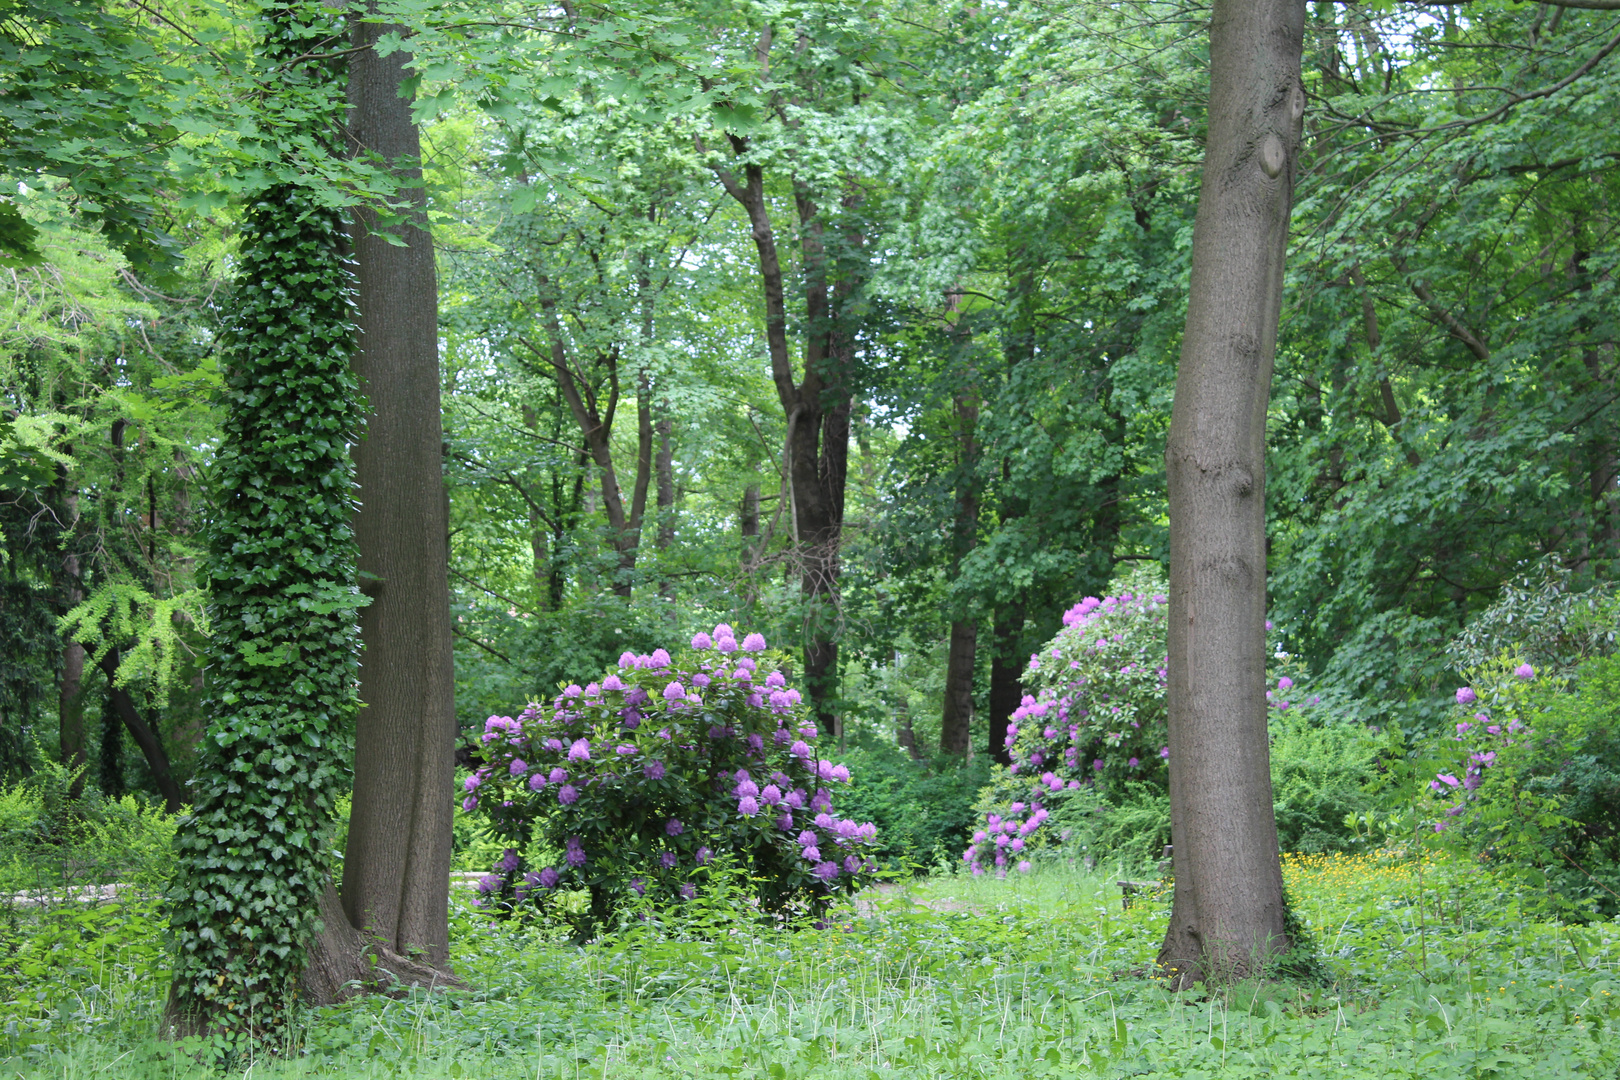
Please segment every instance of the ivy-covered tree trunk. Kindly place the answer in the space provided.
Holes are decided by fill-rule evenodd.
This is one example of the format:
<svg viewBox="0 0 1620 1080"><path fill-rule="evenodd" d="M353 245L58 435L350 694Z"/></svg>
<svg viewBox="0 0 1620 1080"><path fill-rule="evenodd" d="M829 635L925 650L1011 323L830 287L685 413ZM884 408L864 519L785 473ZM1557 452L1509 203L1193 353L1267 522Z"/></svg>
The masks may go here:
<svg viewBox="0 0 1620 1080"><path fill-rule="evenodd" d="M349 733L355 710L356 628L355 546L351 527L353 471L348 452L360 419L350 361L353 329L342 217L298 181L301 162L267 156L266 171L276 178L246 199L234 305L220 343L226 413L213 469L215 487L205 570L213 596L208 724L191 793L193 809L178 830L171 924L178 949L166 1033L222 1032L274 1045L288 1029L326 881L334 802L348 780ZM267 137L283 147L327 138L341 117L342 86L323 59L340 43L338 21L317 2L265 10L263 52L275 86L265 121Z"/></svg>
<svg viewBox="0 0 1620 1080"><path fill-rule="evenodd" d="M1265 691L1266 665L1265 433L1297 155L1305 97L1300 74L1305 0L1215 0L1210 29L1209 133L1194 232L1189 305L1166 453L1170 519L1170 584L1168 714L1175 892L1171 917L1159 959L1179 987L1198 981L1222 983L1262 973L1271 957L1289 948L1270 775Z"/></svg>

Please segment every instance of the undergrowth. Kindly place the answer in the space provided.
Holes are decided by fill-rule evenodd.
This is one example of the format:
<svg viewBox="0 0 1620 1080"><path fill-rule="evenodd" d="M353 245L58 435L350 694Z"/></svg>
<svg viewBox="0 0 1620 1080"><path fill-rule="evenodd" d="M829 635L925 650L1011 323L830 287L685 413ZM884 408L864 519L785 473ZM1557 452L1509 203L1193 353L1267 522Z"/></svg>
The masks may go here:
<svg viewBox="0 0 1620 1080"><path fill-rule="evenodd" d="M536 922L494 925L464 902L454 914L454 964L472 990L364 998L309 1013L287 1057L240 1063L231 1075L263 1077L693 1077L835 1078L1160 1076L1165 1077L1578 1077L1613 1074L1620 1063L1620 930L1607 922L1578 927L1541 919L1539 898L1521 895L1478 863L1380 854L1290 856L1285 870L1295 913L1320 947L1322 977L1240 985L1214 993L1169 993L1153 980L1129 974L1149 967L1165 926L1168 894L1138 891L1126 910L1116 881L1134 874L1052 865L1006 879L942 876L866 892L826 928L789 931L757 925L747 904L720 893L705 897L677 922L633 915L623 930L583 949L567 944L558 930ZM4 1070L21 1077L200 1077L209 1073L181 1047L152 1040L167 972L160 959L126 944L78 959L67 980L43 974L30 983L44 1027L7 1023ZM24 913L14 908L10 935L75 924L85 910ZM88 941L109 929L94 919L77 931ZM125 923L121 932L155 934L153 923Z"/></svg>

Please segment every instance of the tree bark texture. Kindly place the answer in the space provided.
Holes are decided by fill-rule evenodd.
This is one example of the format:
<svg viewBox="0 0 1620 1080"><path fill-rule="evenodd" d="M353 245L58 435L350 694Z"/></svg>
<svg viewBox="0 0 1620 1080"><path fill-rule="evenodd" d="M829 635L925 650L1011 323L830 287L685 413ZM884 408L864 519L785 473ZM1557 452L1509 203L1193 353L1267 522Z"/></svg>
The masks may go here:
<svg viewBox="0 0 1620 1080"><path fill-rule="evenodd" d="M404 248L373 233L364 214L352 229L357 264L359 345L353 366L369 405L364 434L353 450L359 494L355 527L362 579L375 582L373 602L361 611L362 656L353 802L343 873L341 907L349 925L383 950L441 968L447 959L455 720L437 342L437 293L432 242L421 218L403 229ZM380 58L370 47L392 27L355 21L349 87L351 136L360 151L389 162L415 162L420 156L419 135L399 90L408 56L399 52ZM417 181L421 170L411 167L405 175Z"/></svg>
<svg viewBox="0 0 1620 1080"><path fill-rule="evenodd" d="M1166 452L1171 529L1168 719L1175 892L1171 918L1159 959L1180 987L1199 981L1223 983L1261 973L1270 957L1288 948L1269 764L1265 693L1265 425L1280 306L1295 171L1305 99L1300 73L1305 6L1303 0L1215 0L1211 18L1209 131L1194 233L1189 305Z"/></svg>
<svg viewBox="0 0 1620 1080"><path fill-rule="evenodd" d="M972 619L962 619L951 622L941 726L941 753L967 757L971 750L971 725L974 713L973 694L973 680L976 657L977 621Z"/></svg>
<svg viewBox="0 0 1620 1080"><path fill-rule="evenodd" d="M969 367L966 386L956 394L954 403L957 446L956 493L956 518L953 526L952 579L956 579L961 562L976 545L979 511L977 422L980 414L975 375ZM941 722L941 752L966 757L971 753L971 728L974 712L974 678L977 655L977 620L965 616L953 619L951 623ZM961 333L962 345L967 345L967 334Z"/></svg>

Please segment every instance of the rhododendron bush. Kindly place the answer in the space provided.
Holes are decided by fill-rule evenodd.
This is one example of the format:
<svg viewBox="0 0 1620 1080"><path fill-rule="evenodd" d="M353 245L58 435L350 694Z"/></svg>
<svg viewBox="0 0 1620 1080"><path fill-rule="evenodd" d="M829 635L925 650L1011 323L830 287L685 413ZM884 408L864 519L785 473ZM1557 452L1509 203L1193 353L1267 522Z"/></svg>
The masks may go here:
<svg viewBox="0 0 1620 1080"><path fill-rule="evenodd" d="M1024 682L1031 690L1011 716L1007 737L1012 762L1000 787L1012 786L1016 795L989 811L962 858L976 874L991 868L1003 874L1010 867L1028 870L1031 850L1052 837L1043 828L1051 814L1047 804L1056 792L1089 788L1100 794L1123 794L1127 786L1146 781L1160 788L1166 784L1165 667L1166 584L1157 568L1137 570L1119 582L1118 594L1101 599L1087 597L1064 614L1064 629L1030 659Z"/></svg>
<svg viewBox="0 0 1620 1080"><path fill-rule="evenodd" d="M484 816L491 830L512 845L479 885L480 903L504 913L543 903L560 890L589 890L585 931L608 923L632 895L637 903L676 904L696 896L722 854L751 880L764 911L814 913L869 879L875 826L838 818L832 806L837 789L850 780L848 770L819 758L814 749L815 726L806 720L799 693L771 663L760 634L738 635L725 624L693 638L691 651L677 660L661 648L643 657L626 652L600 682L568 686L549 704L532 704L517 717L490 716L483 737L484 764L467 779L463 811ZM546 865L527 865L525 852L555 852Z"/></svg>

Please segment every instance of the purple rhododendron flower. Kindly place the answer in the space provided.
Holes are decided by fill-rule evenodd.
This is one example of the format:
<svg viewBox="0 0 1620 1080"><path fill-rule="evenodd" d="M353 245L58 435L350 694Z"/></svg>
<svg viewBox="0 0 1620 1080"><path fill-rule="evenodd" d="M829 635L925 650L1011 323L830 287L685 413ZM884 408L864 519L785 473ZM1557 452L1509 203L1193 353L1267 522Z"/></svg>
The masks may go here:
<svg viewBox="0 0 1620 1080"><path fill-rule="evenodd" d="M1022 860L1017 865L1017 870L1022 873L1028 874L1032 868L1030 861L1026 860Z"/></svg>
<svg viewBox="0 0 1620 1080"><path fill-rule="evenodd" d="M800 740L794 742L791 746L789 751L793 756L803 759L808 758L810 754L810 748L804 741Z"/></svg>
<svg viewBox="0 0 1620 1080"><path fill-rule="evenodd" d="M1138 767L1140 763L1139 759L1133 756L1129 758L1127 763L1129 767L1134 768Z"/></svg>
<svg viewBox="0 0 1620 1080"><path fill-rule="evenodd" d="M735 636L735 630L728 624L722 623L715 626L713 633L714 638L731 637Z"/></svg>
<svg viewBox="0 0 1620 1080"><path fill-rule="evenodd" d="M789 831L793 828L794 822L791 812L785 812L775 820L779 830L785 831Z"/></svg>
<svg viewBox="0 0 1620 1080"><path fill-rule="evenodd" d="M1159 755L1161 759L1167 759L1170 755L1168 746L1165 746L1160 749Z"/></svg>
<svg viewBox="0 0 1620 1080"><path fill-rule="evenodd" d="M555 887L560 879L560 872L551 867L546 867L539 872L538 881L541 886L548 889Z"/></svg>
<svg viewBox="0 0 1620 1080"><path fill-rule="evenodd" d="M767 784L760 792L760 797L765 804L774 806L782 802L783 798L781 791L775 784Z"/></svg>
<svg viewBox="0 0 1620 1080"><path fill-rule="evenodd" d="M766 642L762 635L758 633L751 633L746 635L742 643L742 649L747 652L760 652L766 649Z"/></svg>
<svg viewBox="0 0 1620 1080"><path fill-rule="evenodd" d="M766 676L765 685L771 688L782 688L787 684L784 675L779 671L773 671Z"/></svg>
<svg viewBox="0 0 1620 1080"><path fill-rule="evenodd" d="M656 648L649 658L650 665L655 671L669 666L671 662L671 658L668 652L662 648Z"/></svg>
<svg viewBox="0 0 1620 1080"><path fill-rule="evenodd" d="M738 807L738 811L744 816L752 817L759 812L759 802L754 796L746 795L739 800Z"/></svg>
<svg viewBox="0 0 1620 1080"><path fill-rule="evenodd" d="M666 835L673 836L681 835L684 831L684 826L682 822L677 819L671 818L666 823L664 830Z"/></svg>
<svg viewBox="0 0 1620 1080"><path fill-rule="evenodd" d="M1533 680L1536 676L1535 670L1529 663L1524 663L1515 668L1515 675L1522 680Z"/></svg>
<svg viewBox="0 0 1620 1080"><path fill-rule="evenodd" d="M800 833L796 840L802 846L811 846L817 844L819 840L818 834L811 830L807 829Z"/></svg>
<svg viewBox="0 0 1620 1080"><path fill-rule="evenodd" d="M472 775L468 776L464 782L464 790L469 793L476 791L481 785L482 779L479 774L475 773Z"/></svg>
<svg viewBox="0 0 1620 1080"><path fill-rule="evenodd" d="M853 875L857 874L861 868L861 861L858 856L850 855L844 861L843 867L846 873Z"/></svg>
<svg viewBox="0 0 1620 1080"><path fill-rule="evenodd" d="M1093 762L1093 769L1100 772L1104 767L1105 762L1101 759L1095 759Z"/></svg>
<svg viewBox="0 0 1620 1080"><path fill-rule="evenodd" d="M713 644L713 640L709 634L700 631L691 638L691 647L695 650L701 651L711 648Z"/></svg>
<svg viewBox="0 0 1620 1080"><path fill-rule="evenodd" d="M568 760L588 760L590 756L590 745L588 739L582 738L574 741L571 745L568 754Z"/></svg>
<svg viewBox="0 0 1620 1080"><path fill-rule="evenodd" d="M700 865L705 865L712 859L712 851L706 846L701 846L695 854L695 860Z"/></svg>
<svg viewBox="0 0 1620 1080"><path fill-rule="evenodd" d="M802 856L806 861L813 862L819 862L821 859L821 854L818 845L813 844L804 846L801 852Z"/></svg>
<svg viewBox="0 0 1620 1080"><path fill-rule="evenodd" d="M639 753L639 748L632 744L621 744L615 748L616 755L625 756L629 756Z"/></svg>
<svg viewBox="0 0 1620 1080"><path fill-rule="evenodd" d="M560 766L551 768L548 778L549 783L558 784L565 782L568 778L568 772Z"/></svg>
<svg viewBox="0 0 1620 1080"><path fill-rule="evenodd" d="M663 692L663 696L666 701L672 701L684 698L686 693L684 688L679 681L673 681L666 686Z"/></svg>
<svg viewBox="0 0 1620 1080"><path fill-rule="evenodd" d="M758 785L752 780L745 776L736 785L733 793L739 797L756 797L761 794Z"/></svg>
<svg viewBox="0 0 1620 1080"><path fill-rule="evenodd" d="M697 888L695 884L689 882L681 885L679 889L679 894L683 899L690 900L695 899L697 892Z"/></svg>
<svg viewBox="0 0 1620 1080"><path fill-rule="evenodd" d="M836 863L829 861L817 863L812 872L816 877L825 883L833 883L839 875L839 868Z"/></svg>
<svg viewBox="0 0 1620 1080"><path fill-rule="evenodd" d="M1473 689L1465 686L1457 689L1455 697L1458 704L1465 706L1472 704L1477 700L1477 695Z"/></svg>
<svg viewBox="0 0 1620 1080"><path fill-rule="evenodd" d="M618 666L622 669L636 667L636 655L632 652L626 651L621 654L618 660Z"/></svg>
<svg viewBox="0 0 1620 1080"><path fill-rule="evenodd" d="M1283 675L1278 682L1278 690L1285 691L1291 689L1294 685L1293 679Z"/></svg>
<svg viewBox="0 0 1620 1080"><path fill-rule="evenodd" d="M502 874L509 874L517 870L520 864L520 859L517 851L512 848L505 849L501 858L496 864L495 869Z"/></svg>
<svg viewBox="0 0 1620 1080"><path fill-rule="evenodd" d="M538 792L545 787L547 782L544 776L538 773L530 777L528 784L529 790Z"/></svg>
<svg viewBox="0 0 1620 1080"><path fill-rule="evenodd" d="M514 758L509 767L509 773L514 777L525 773L529 767L521 758Z"/></svg>
<svg viewBox="0 0 1620 1080"><path fill-rule="evenodd" d="M479 879L476 886L477 891L482 894L487 894L498 890L502 884L502 879L494 874L486 874Z"/></svg>
<svg viewBox="0 0 1620 1080"><path fill-rule="evenodd" d="M469 812L475 810L478 804L478 800L476 796L469 795L463 800L462 805L463 810Z"/></svg>
<svg viewBox="0 0 1620 1080"><path fill-rule="evenodd" d="M666 870L674 868L678 862L678 858L675 853L666 851L660 855L660 865Z"/></svg>
<svg viewBox="0 0 1620 1080"><path fill-rule="evenodd" d="M739 646L734 637L730 636L719 638L716 647L720 653L728 655L737 651Z"/></svg>
<svg viewBox="0 0 1620 1080"><path fill-rule="evenodd" d="M645 895L645 883L643 878L639 877L631 878L630 888L639 895Z"/></svg>
<svg viewBox="0 0 1620 1080"><path fill-rule="evenodd" d="M691 680L694 686L700 689L705 688L710 685L711 681L710 677L701 673L692 674Z"/></svg>
<svg viewBox="0 0 1620 1080"><path fill-rule="evenodd" d="M578 790L572 785L565 785L558 790L558 800L561 805L572 805L578 800Z"/></svg>

